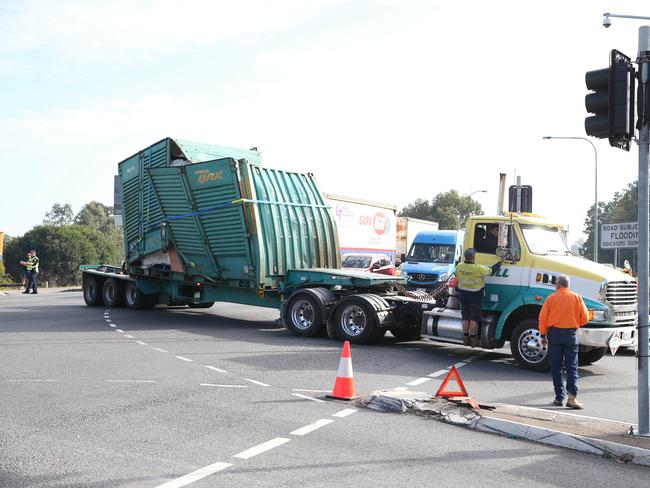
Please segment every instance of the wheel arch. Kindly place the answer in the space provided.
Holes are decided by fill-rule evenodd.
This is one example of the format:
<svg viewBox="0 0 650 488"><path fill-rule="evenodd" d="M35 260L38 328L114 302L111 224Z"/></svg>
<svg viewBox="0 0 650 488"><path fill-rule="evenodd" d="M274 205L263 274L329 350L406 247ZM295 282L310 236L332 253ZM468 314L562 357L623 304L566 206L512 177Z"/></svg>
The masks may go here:
<svg viewBox="0 0 650 488"><path fill-rule="evenodd" d="M509 341L516 326L524 320L529 319L538 319L541 309L541 305L533 304L526 304L514 309L506 316L502 315L503 323L500 334L498 334L499 338L505 340Z"/></svg>

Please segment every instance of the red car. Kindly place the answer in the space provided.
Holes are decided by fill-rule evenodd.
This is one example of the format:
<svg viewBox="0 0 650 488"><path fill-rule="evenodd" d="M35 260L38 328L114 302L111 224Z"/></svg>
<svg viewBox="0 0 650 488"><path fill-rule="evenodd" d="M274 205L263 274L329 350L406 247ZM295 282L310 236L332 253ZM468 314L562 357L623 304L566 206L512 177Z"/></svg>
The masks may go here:
<svg viewBox="0 0 650 488"><path fill-rule="evenodd" d="M341 268L345 269L363 271L392 275L396 275L396 269L389 257L382 254L366 254L361 253L357 254L347 254L343 255Z"/></svg>

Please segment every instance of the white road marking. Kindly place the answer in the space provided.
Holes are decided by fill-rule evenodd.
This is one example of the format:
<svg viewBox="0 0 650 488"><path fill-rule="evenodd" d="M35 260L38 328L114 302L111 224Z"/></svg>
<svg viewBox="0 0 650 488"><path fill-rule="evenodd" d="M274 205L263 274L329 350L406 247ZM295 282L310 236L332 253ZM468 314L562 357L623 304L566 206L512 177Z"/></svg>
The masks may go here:
<svg viewBox="0 0 650 488"><path fill-rule="evenodd" d="M121 329L117 328L115 330L118 332L123 333L125 332Z"/></svg>
<svg viewBox="0 0 650 488"><path fill-rule="evenodd" d="M267 387L271 386L271 385L255 380L248 378L244 378L244 380L261 386Z"/></svg>
<svg viewBox="0 0 650 488"><path fill-rule="evenodd" d="M467 363L469 363L471 362L479 357L478 355L473 355L463 360Z"/></svg>
<svg viewBox="0 0 650 488"><path fill-rule="evenodd" d="M189 362L193 362L193 359L191 359L181 356L174 356L178 359Z"/></svg>
<svg viewBox="0 0 650 488"><path fill-rule="evenodd" d="M409 389L405 387L404 387L396 387L392 389L395 391L405 391Z"/></svg>
<svg viewBox="0 0 650 488"><path fill-rule="evenodd" d="M407 383L406 384L410 386L416 386L420 384L424 383L430 380L432 378L428 377L422 377Z"/></svg>
<svg viewBox="0 0 650 488"><path fill-rule="evenodd" d="M316 398L309 396L296 393L294 393L291 395L299 398L316 402L324 402L324 400Z"/></svg>
<svg viewBox="0 0 650 488"><path fill-rule="evenodd" d="M156 347L153 348L153 349L159 352L167 353L168 351L164 349Z"/></svg>
<svg viewBox="0 0 650 488"><path fill-rule="evenodd" d="M153 380L117 380L114 379L110 380L105 380L106 382L123 383L154 383L157 381Z"/></svg>
<svg viewBox="0 0 650 488"><path fill-rule="evenodd" d="M56 382L59 380L53 379L8 379L4 381L11 382Z"/></svg>
<svg viewBox="0 0 650 488"><path fill-rule="evenodd" d="M355 409L346 409L342 410L331 415L334 417L338 417L341 418L346 417L358 411Z"/></svg>
<svg viewBox="0 0 650 488"><path fill-rule="evenodd" d="M286 330L286 328L260 328L259 331L270 332L275 332L282 331Z"/></svg>
<svg viewBox="0 0 650 488"><path fill-rule="evenodd" d="M317 393L331 393L331 390L326 390L308 389L292 389L292 391L308 392Z"/></svg>
<svg viewBox="0 0 650 488"><path fill-rule="evenodd" d="M135 341L135 342L141 345L146 346L147 344L148 343L138 340Z"/></svg>
<svg viewBox="0 0 650 488"><path fill-rule="evenodd" d="M215 367L210 365L205 365L204 367L208 369L222 373L227 373L227 371L220 368Z"/></svg>
<svg viewBox="0 0 650 488"><path fill-rule="evenodd" d="M118 327L114 324L107 324L111 327L115 328Z"/></svg>
<svg viewBox="0 0 650 488"><path fill-rule="evenodd" d="M434 378L447 374L450 371L446 369L442 370L439 370L435 372L428 375L429 377Z"/></svg>
<svg viewBox="0 0 650 488"><path fill-rule="evenodd" d="M330 419L320 419L320 420L290 432L290 435L302 436L314 431L324 426L334 422L334 420Z"/></svg>
<svg viewBox="0 0 650 488"><path fill-rule="evenodd" d="M221 384L201 383L200 386L220 387L227 388L246 388L249 386L245 385L237 385L229 384L231 385Z"/></svg>
<svg viewBox="0 0 650 488"><path fill-rule="evenodd" d="M290 441L290 439L278 437L249 449L241 452L232 457L243 459L248 459L255 456L279 446L284 444Z"/></svg>
<svg viewBox="0 0 650 488"><path fill-rule="evenodd" d="M134 339L135 337L131 335L127 334L125 334L126 339L127 338Z"/></svg>
<svg viewBox="0 0 650 488"><path fill-rule="evenodd" d="M180 488L225 469L233 465L229 463L218 462L199 469L181 477L167 482L161 485L159 485L155 488Z"/></svg>
<svg viewBox="0 0 650 488"><path fill-rule="evenodd" d="M460 362L458 362L453 365L457 368L460 368L466 365L467 365L467 363L462 361Z"/></svg>
<svg viewBox="0 0 650 488"><path fill-rule="evenodd" d="M418 351L422 349L418 347L411 347L409 348L405 348L405 350L410 351Z"/></svg>

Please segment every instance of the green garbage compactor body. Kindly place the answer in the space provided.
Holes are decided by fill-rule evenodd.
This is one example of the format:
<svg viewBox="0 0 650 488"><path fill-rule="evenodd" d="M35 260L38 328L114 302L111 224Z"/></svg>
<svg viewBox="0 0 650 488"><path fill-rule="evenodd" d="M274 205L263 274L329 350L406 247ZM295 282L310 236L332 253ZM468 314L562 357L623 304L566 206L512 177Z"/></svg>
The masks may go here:
<svg viewBox="0 0 650 488"><path fill-rule="evenodd" d="M119 164L125 245L129 273L145 293L164 293L172 298L206 302L220 300L270 306L279 306L281 295L310 282L329 280L328 271L341 267L336 224L312 174L286 171L261 166L259 152L177 141L167 138L143 150ZM339 270L330 285L335 285L345 273ZM375 276L383 283L389 277Z"/></svg>

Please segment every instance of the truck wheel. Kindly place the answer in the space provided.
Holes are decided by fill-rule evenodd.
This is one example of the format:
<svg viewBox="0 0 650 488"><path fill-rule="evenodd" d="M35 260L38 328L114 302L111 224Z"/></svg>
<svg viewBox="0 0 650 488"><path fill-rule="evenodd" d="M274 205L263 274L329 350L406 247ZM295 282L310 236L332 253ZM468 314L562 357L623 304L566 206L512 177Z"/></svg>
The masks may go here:
<svg viewBox="0 0 650 488"><path fill-rule="evenodd" d="M108 278L104 283L102 291L102 295L104 303L107 307L120 307L124 306L124 286L122 282L113 278Z"/></svg>
<svg viewBox="0 0 650 488"><path fill-rule="evenodd" d="M578 363L582 366L591 364L600 360L606 353L608 348L606 347L598 347L600 348L595 348L585 351L579 351L578 356Z"/></svg>
<svg viewBox="0 0 650 488"><path fill-rule="evenodd" d="M83 277L83 297L85 302L87 306L98 306L103 305L103 300L101 291L101 287L99 286L98 279L94 276L89 275Z"/></svg>
<svg viewBox="0 0 650 488"><path fill-rule="evenodd" d="M146 296L138 289L134 281L128 281L124 288L124 297L127 308L137 310L149 308L149 301Z"/></svg>
<svg viewBox="0 0 650 488"><path fill-rule="evenodd" d="M290 299L285 312L284 322L288 330L297 335L306 336L314 336L320 333L323 325L323 321L321 305L314 296L306 293L297 293Z"/></svg>
<svg viewBox="0 0 650 488"><path fill-rule="evenodd" d="M421 339L421 330L418 326L417 328L400 328L390 329L391 334L399 341L406 341L404 342L419 340Z"/></svg>
<svg viewBox="0 0 650 488"><path fill-rule="evenodd" d="M377 328L377 320L373 309L366 301L355 297L342 299L334 314L334 320L338 336L343 340L347 340L356 344L362 344L371 341L380 339L384 335L386 330Z"/></svg>
<svg viewBox="0 0 650 488"><path fill-rule="evenodd" d="M547 348L541 344L541 335L538 329L538 323L537 319L525 319L514 330L511 337L510 344L512 354L518 364L523 368L535 371L547 371L550 367L550 360L547 354Z"/></svg>
<svg viewBox="0 0 650 488"><path fill-rule="evenodd" d="M216 302L207 302L203 303L189 303L187 304L189 308L198 308L196 309L205 308L211 308L214 304Z"/></svg>

